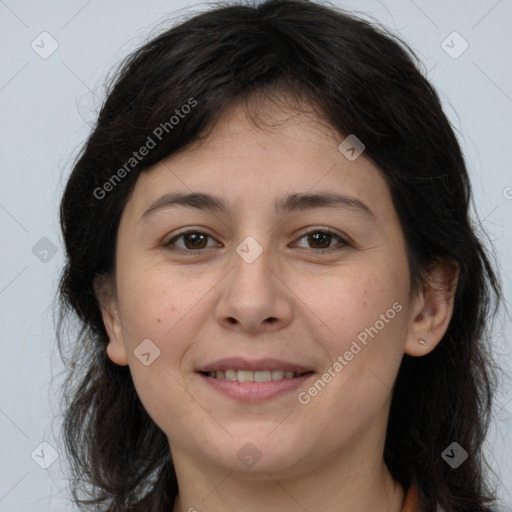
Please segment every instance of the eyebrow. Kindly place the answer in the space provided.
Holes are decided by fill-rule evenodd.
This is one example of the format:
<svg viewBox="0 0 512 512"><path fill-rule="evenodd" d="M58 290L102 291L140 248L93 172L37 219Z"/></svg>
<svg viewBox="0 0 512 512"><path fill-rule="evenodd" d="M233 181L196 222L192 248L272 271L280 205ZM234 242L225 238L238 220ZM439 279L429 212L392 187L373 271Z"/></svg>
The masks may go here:
<svg viewBox="0 0 512 512"><path fill-rule="evenodd" d="M334 193L318 192L320 193L298 193L290 194L274 202L274 207L277 214L286 213L293 211L305 211L320 208L329 208L348 209L360 213L373 220L377 219L374 213L365 203L356 198L342 194ZM146 209L141 218L143 220L149 217L153 214L164 209L182 206L221 213L229 213L229 206L220 198L207 193L196 192L186 193L175 192L163 195L154 202Z"/></svg>

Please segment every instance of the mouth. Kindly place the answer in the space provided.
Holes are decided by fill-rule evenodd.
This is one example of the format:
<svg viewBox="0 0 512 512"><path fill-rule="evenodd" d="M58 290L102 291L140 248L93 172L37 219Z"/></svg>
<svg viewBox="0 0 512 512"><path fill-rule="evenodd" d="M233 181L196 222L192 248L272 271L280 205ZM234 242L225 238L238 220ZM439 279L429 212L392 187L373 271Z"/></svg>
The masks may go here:
<svg viewBox="0 0 512 512"><path fill-rule="evenodd" d="M297 388L314 374L314 371L303 366L294 363L273 359L264 359L256 361L250 361L239 358L229 358L220 360L200 368L197 372L209 387L223 394L235 399L250 402L258 402L269 399Z"/></svg>
<svg viewBox="0 0 512 512"><path fill-rule="evenodd" d="M297 378L314 372L311 371L301 372L295 372L281 369L273 370L268 370L252 371L248 370L226 369L227 370L222 370L207 372L199 372L204 375L212 378L230 381L245 382L260 382L279 381L285 379Z"/></svg>

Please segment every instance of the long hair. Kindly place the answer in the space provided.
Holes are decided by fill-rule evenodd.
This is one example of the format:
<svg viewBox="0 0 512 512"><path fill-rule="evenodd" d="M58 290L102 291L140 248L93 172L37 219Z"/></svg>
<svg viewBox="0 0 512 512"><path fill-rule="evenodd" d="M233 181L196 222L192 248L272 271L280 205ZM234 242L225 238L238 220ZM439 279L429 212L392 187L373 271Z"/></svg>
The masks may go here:
<svg viewBox="0 0 512 512"><path fill-rule="evenodd" d="M229 102L245 102L256 93L311 109L342 134L354 134L365 143L365 156L375 164L387 182L405 236L412 290L420 286L423 273L437 260L457 261L460 271L452 319L440 344L426 357L404 356L394 388L383 458L393 477L405 488L415 483L426 512L434 512L438 503L448 512L483 512L494 501L486 477L482 445L489 423L496 378L488 346L489 326L502 296L490 254L485 248L471 209L471 189L463 154L436 92L421 72L416 55L406 44L383 28L340 9L303 0L270 0L253 4L219 4L156 36L124 60L111 82L96 124L70 172L59 211L67 259L60 279L59 349L70 370L64 392L66 404L63 433L73 475L72 495L81 510L146 512L170 509L178 489L167 438L142 407L128 369L110 362L105 350L108 338L93 287L93 278L114 272L116 237L121 214L139 174L176 151L209 134ZM455 471L440 456L454 440L469 453L469 458ZM156 144L142 160L134 162L132 153L147 143L150 136ZM80 324L71 337L65 326L74 319ZM177 123L171 118L186 111Z"/></svg>

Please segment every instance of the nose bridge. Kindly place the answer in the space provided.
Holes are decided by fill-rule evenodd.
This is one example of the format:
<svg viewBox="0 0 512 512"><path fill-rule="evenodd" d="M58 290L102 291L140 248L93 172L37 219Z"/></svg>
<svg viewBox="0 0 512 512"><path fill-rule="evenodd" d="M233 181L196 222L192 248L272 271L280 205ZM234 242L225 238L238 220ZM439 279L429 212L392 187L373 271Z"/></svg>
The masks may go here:
<svg viewBox="0 0 512 512"><path fill-rule="evenodd" d="M262 243L260 244L255 237L250 235L245 238L236 248L232 258L233 263L234 281L234 286L238 289L248 293L259 293L273 286L274 274L272 270L272 253L267 236L264 241L262 235L258 236Z"/></svg>
<svg viewBox="0 0 512 512"><path fill-rule="evenodd" d="M275 267L273 259L274 255L270 245L269 236L259 236L261 243L257 240L258 235L245 237L235 249L232 258L232 264L230 274L221 295L217 310L217 320L226 325L241 324L246 330L255 331L270 323L276 326L282 326L288 323L291 317L291 305L285 291L286 287L281 286Z"/></svg>

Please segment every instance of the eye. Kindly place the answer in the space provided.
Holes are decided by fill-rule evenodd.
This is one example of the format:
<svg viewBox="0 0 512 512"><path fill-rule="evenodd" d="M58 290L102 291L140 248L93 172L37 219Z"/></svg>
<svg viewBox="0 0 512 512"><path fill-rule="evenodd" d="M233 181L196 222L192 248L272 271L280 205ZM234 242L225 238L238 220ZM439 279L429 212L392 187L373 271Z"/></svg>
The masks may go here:
<svg viewBox="0 0 512 512"><path fill-rule="evenodd" d="M342 236L335 231L328 228L323 228L321 229L317 229L310 231L301 237L298 241L306 240L306 243L310 244L310 248L319 249L319 252L332 250L337 245L331 245L332 240L338 240L340 247L333 250L338 250L350 245Z"/></svg>
<svg viewBox="0 0 512 512"><path fill-rule="evenodd" d="M335 231L327 228L313 230L306 233L299 238L299 242L305 240L310 246L309 248L318 250L315 252L327 252L333 250L339 250L350 245L340 234ZM171 249L176 248L183 251L194 252L211 247L208 244L208 239L214 238L203 232L195 230L189 230L178 234L173 237L162 245ZM337 240L339 244L331 245L334 240ZM182 240L182 246L177 242ZM337 249L336 245L341 245Z"/></svg>
<svg viewBox="0 0 512 512"><path fill-rule="evenodd" d="M179 249L190 252L198 250L208 248L207 244L208 238L214 239L210 235L196 230L190 230L176 235L167 242L164 243L164 246L175 246ZM182 238L184 246L179 246L176 242Z"/></svg>

